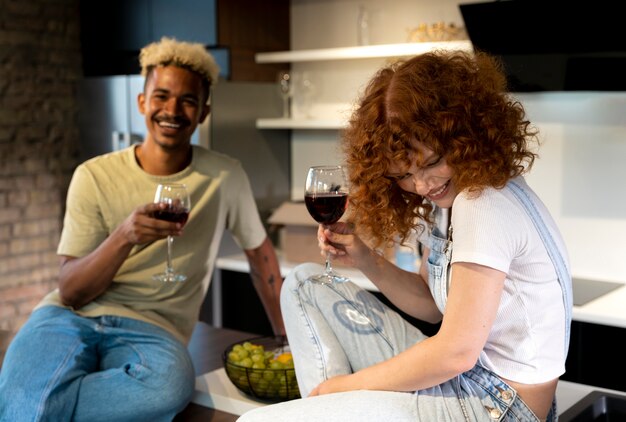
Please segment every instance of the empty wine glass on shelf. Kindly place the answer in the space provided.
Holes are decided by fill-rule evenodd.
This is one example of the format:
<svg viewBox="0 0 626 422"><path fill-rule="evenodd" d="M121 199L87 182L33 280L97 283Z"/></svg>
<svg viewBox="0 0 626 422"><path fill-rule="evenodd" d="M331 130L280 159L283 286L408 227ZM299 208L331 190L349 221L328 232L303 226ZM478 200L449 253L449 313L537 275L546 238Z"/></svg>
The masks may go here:
<svg viewBox="0 0 626 422"><path fill-rule="evenodd" d="M165 221L180 223L184 225L187 221L190 209L190 198L187 190L185 184L170 183L172 184L159 184L155 193L154 202L166 204L166 207L155 212L154 217ZM153 275L153 279L162 282L181 282L186 280L187 276L174 270L172 263L172 247L174 239L171 235L167 237L167 259L165 272Z"/></svg>
<svg viewBox="0 0 626 422"><path fill-rule="evenodd" d="M335 165L331 166L313 166L309 168L306 179L305 188L305 201L306 207L311 216L319 223L325 225L329 225L338 221L342 216L347 208L348 200L348 189L344 169L340 166ZM309 280L316 283L325 284L344 282L349 278L337 274L332 268L329 252L326 254L325 271L321 274L310 276Z"/></svg>
<svg viewBox="0 0 626 422"><path fill-rule="evenodd" d="M277 79L279 86L279 90L283 103L283 118L291 118L291 113L290 103L293 93L293 79L292 75L289 70L283 70L278 73Z"/></svg>
<svg viewBox="0 0 626 422"><path fill-rule="evenodd" d="M311 111L313 102L314 96L316 92L316 87L313 81L311 72L307 71L304 71L299 74L297 87L297 91L298 95L296 97L301 98L298 104L301 112L304 118L309 119L313 118L313 115Z"/></svg>

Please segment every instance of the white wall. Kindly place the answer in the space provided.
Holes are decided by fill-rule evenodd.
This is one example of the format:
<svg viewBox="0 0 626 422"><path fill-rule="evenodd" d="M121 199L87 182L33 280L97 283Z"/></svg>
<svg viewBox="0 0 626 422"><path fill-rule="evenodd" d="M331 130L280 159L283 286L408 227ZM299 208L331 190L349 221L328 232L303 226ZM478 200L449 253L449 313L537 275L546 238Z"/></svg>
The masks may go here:
<svg viewBox="0 0 626 422"><path fill-rule="evenodd" d="M569 249L574 277L626 282L626 93L561 93L518 94L517 98L524 104L531 119L540 130L543 142L539 159L527 179L544 200L560 226ZM460 2L451 0L411 1L291 0L291 44L293 49L357 46L357 18L359 5L364 5L369 13L371 45L406 42L409 31L420 23L449 22L462 26L463 22L457 6ZM352 104L371 75L384 63L384 59L368 59L325 62L294 63L291 68L296 72L309 71L315 86L315 104L311 112L316 118L348 116ZM339 132L332 130L294 130L292 134L292 199L301 201L306 170L312 164L336 163L341 160L338 144ZM296 101L293 111L296 117L300 112Z"/></svg>

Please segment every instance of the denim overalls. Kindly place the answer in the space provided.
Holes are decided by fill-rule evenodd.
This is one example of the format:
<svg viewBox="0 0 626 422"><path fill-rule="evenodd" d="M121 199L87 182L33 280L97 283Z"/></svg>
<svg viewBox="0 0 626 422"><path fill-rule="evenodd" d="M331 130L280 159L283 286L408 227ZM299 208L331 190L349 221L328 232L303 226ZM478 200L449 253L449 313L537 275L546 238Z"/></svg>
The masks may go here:
<svg viewBox="0 0 626 422"><path fill-rule="evenodd" d="M565 340L564 344L566 356L568 350L570 333L572 306L572 295L571 278L564 259L561 255L557 246L550 234L533 201L521 185L511 179L505 188L510 190L524 208L537 230L554 265L562 291L565 310ZM429 288L439 310L444 314L449 284L449 271L453 245L451 241L453 229L451 225L448 229L448 235L444 236L439 227L434 227L429 238L430 253L428 259ZM492 396L493 405L485 404L485 408L492 408L489 413L495 420L507 410L512 401L513 390L509 389L498 377L479 365L461 376L475 378L484 382L485 393ZM547 421L556 420L556 401L547 419ZM509 420L506 416L503 420Z"/></svg>

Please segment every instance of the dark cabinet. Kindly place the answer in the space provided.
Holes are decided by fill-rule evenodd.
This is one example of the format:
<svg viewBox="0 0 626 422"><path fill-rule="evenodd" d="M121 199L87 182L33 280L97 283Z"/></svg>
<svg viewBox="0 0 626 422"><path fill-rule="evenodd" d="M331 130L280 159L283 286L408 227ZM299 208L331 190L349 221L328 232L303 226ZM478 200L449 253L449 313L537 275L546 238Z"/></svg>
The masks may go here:
<svg viewBox="0 0 626 422"><path fill-rule="evenodd" d="M89 0L82 0L80 4L83 40L85 44L83 48L98 47L110 50L116 50L137 51L150 42L158 40L163 36L169 36L188 41L198 42L208 46L217 46L217 35L216 4L215 0L110 0L106 2Z"/></svg>
<svg viewBox="0 0 626 422"><path fill-rule="evenodd" d="M626 380L624 376L626 372L626 361L624 357L624 352L618 345L622 344L626 338L626 328L614 327L597 324L574 321L572 324L570 346L566 366L566 373L560 378L568 381L622 391L626 391Z"/></svg>
<svg viewBox="0 0 626 422"><path fill-rule="evenodd" d="M168 36L183 40L201 43L207 46L214 46L218 45L217 38L216 0L186 0L182 1L162 0L150 0L151 12L151 20L150 24L151 36L152 40L158 40L164 36Z"/></svg>
<svg viewBox="0 0 626 422"><path fill-rule="evenodd" d="M138 53L142 47L165 36L173 37L181 40L201 43L214 52L224 78L235 81L274 82L277 67L256 64L254 57L257 52L289 50L289 0L270 0L262 2L252 2L244 0L121 0L98 1L94 0L80 0L81 36L84 76L103 76L139 73Z"/></svg>
<svg viewBox="0 0 626 422"><path fill-rule="evenodd" d="M120 74L133 74L139 72L138 57L139 50L148 43L158 40L164 35L184 40L198 42L208 46L215 46L217 42L216 4L214 0L182 0L178 1L162 0L113 0L105 1L82 0L80 4L81 10L81 40L82 44L84 72L86 76L94 76Z"/></svg>
<svg viewBox="0 0 626 422"><path fill-rule="evenodd" d="M272 335L272 329L261 302L253 286L252 281L248 273L223 270L222 275L222 325L226 328L255 333L262 335ZM407 315L396 307L383 295L379 292L372 292L377 298L399 313L408 321L420 329L424 334L432 336L438 331L440 324L433 324L418 320ZM204 303L200 318L202 322L212 323L211 310L211 295Z"/></svg>

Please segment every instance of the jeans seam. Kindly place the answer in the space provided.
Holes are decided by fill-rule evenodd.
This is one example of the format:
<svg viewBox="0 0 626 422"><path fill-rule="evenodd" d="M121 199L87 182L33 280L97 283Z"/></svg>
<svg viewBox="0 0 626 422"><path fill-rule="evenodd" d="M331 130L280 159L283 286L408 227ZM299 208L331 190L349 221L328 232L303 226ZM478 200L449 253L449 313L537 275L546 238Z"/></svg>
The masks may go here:
<svg viewBox="0 0 626 422"><path fill-rule="evenodd" d="M75 341L74 346L71 351L73 353L67 353L65 358L61 365L59 365L42 392L42 395L38 404L37 408L37 412L35 420L39 419L45 410L45 401L49 397L52 390L57 383L61 375L66 367L70 359L74 356L74 352L77 348L81 341ZM73 414L74 409L72 409Z"/></svg>
<svg viewBox="0 0 626 422"><path fill-rule="evenodd" d="M323 358L323 354L321 350L321 344L318 337L315 335L315 331L312 327L312 324L302 299L302 295L299 293L302 287L306 281L299 281L297 286L296 295L298 300L298 304L300 308L307 325L310 336L314 343L318 354L318 360L322 366L323 379L328 379L327 377L326 366Z"/></svg>

